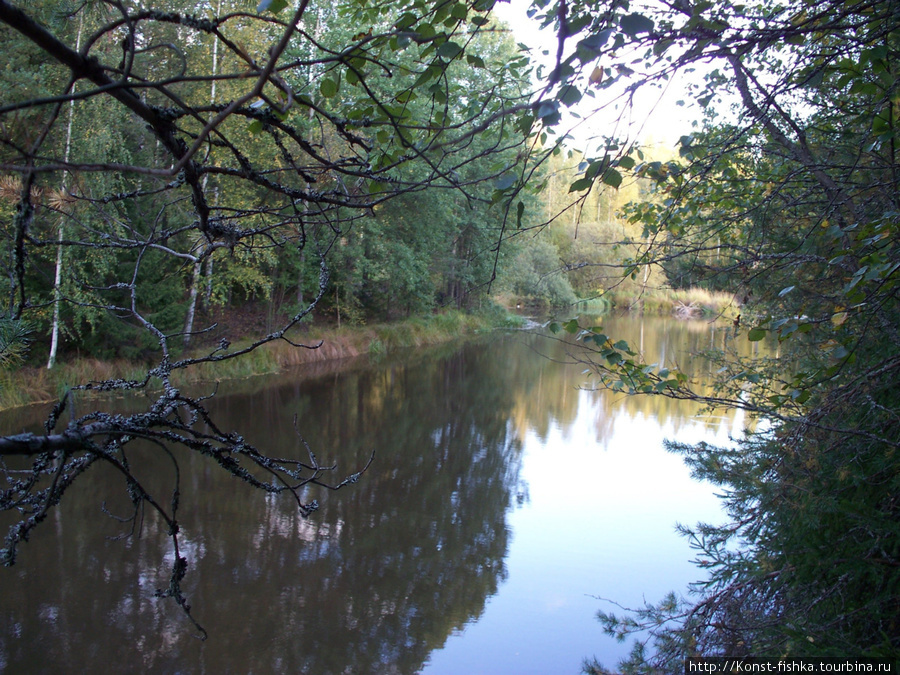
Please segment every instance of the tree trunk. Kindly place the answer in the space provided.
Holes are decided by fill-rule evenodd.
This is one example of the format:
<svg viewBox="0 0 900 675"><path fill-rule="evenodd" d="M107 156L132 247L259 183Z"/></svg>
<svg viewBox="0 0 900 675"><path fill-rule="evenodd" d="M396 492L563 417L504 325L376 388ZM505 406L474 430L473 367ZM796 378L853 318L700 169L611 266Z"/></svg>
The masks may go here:
<svg viewBox="0 0 900 675"><path fill-rule="evenodd" d="M188 306L185 319L183 342L185 349L189 346L191 340L196 309L199 286L201 282L201 276L202 254L207 247L200 236L197 243L198 247L198 258L194 265L191 278ZM216 99L216 84L218 53L218 38L214 37L212 56L212 79L210 89L210 104L214 104ZM206 287L204 297L204 306L208 309L211 294L212 280L212 254L207 258L206 275ZM216 17L221 14L222 0L219 0L216 7ZM208 181L208 174L204 174L203 179L203 189L205 193Z"/></svg>
<svg viewBox="0 0 900 675"><path fill-rule="evenodd" d="M198 287L200 282L201 268L201 262L199 258L194 264L191 278L189 302L186 314L184 328L183 343L185 347L189 346L192 334L198 294Z"/></svg>
<svg viewBox="0 0 900 675"><path fill-rule="evenodd" d="M60 327L60 313L62 269L63 262L64 218L61 214L59 221L58 230L58 241L55 268L53 295L53 313L51 329L51 342L47 365L47 369L52 369L55 365L59 343ZM70 157L74 113L74 98L69 103L64 161L67 165ZM79 13L79 25L76 40L76 51L80 51L83 29L83 13ZM64 170L61 191L65 194L68 173ZM75 94L76 82L72 83L72 93Z"/></svg>

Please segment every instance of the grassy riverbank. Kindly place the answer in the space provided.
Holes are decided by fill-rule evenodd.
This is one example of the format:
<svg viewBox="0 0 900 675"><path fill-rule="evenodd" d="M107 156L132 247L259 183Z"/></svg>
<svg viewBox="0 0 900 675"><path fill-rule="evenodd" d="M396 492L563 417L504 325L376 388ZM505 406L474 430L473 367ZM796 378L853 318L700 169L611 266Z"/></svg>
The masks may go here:
<svg viewBox="0 0 900 675"><path fill-rule="evenodd" d="M609 301L617 310L636 311L656 315L672 315L684 318L718 317L733 318L740 312L733 294L706 290L701 288L675 289L667 288L621 289L613 288L602 297Z"/></svg>
<svg viewBox="0 0 900 675"><path fill-rule="evenodd" d="M633 284L627 286L623 284L603 292L593 297L583 299L565 308L579 313L600 314L611 312L634 312L662 316L669 315L681 318L718 318L734 319L740 310L733 294L706 290L701 288L678 289L664 288L642 288ZM506 307L537 313L552 313L551 308L535 298L507 295L499 299Z"/></svg>
<svg viewBox="0 0 900 675"><path fill-rule="evenodd" d="M435 344L482 331L513 326L521 319L495 306L492 312L474 314L452 311L383 324L320 327L304 326L290 337L293 341L311 345L322 343L317 349L296 348L283 341L277 341L236 359L212 364L203 364L177 372L173 379L177 386L238 379L280 372L288 368L314 362L355 357L364 354L386 354L398 349ZM52 371L39 366L25 367L11 371L0 370L0 410L55 401L70 386L91 381L114 379L143 379L146 369L154 364L120 359L106 360L88 357L62 359ZM723 316L731 319L738 311L732 295L702 290L645 289L641 294L614 289L600 297L581 301L573 309L578 312L603 313L613 310L693 318ZM506 297L501 299L506 306L535 309L525 298ZM232 352L250 343L249 338L233 340ZM197 349L191 355L202 355Z"/></svg>
<svg viewBox="0 0 900 675"><path fill-rule="evenodd" d="M172 378L177 386L236 379L280 372L288 368L314 362L354 357L363 354L385 354L398 349L436 344L460 337L498 328L515 327L520 319L500 311L478 314L451 311L426 317L418 317L387 324L317 328L307 326L290 337L294 341L309 345L322 345L314 349L297 348L283 341L273 342L239 358L212 364L203 364L176 372ZM55 401L70 386L86 382L118 378L127 379L143 379L147 367L154 364L122 360L103 360L83 357L62 361L52 370L39 367L24 367L14 371L0 371L0 410ZM249 338L235 341L229 349L233 352L250 343ZM190 355L202 355L199 350Z"/></svg>

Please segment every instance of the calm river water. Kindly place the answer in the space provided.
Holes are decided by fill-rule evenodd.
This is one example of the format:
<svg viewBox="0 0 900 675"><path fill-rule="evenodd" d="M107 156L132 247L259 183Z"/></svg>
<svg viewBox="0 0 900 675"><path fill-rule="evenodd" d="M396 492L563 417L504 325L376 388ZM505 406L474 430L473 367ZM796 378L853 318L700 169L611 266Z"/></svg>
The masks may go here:
<svg viewBox="0 0 900 675"><path fill-rule="evenodd" d="M531 333L515 333L410 353L375 363L366 360L236 385L213 400L213 412L234 424L250 441L278 456L302 451L297 428L323 463L336 462L341 473L353 473L375 449L376 462L360 482L336 492L312 491L322 508L305 520L287 499L274 499L245 487L201 459L182 457L182 528L190 567L185 584L196 617L210 633L201 643L173 602L152 598L154 590L167 585L171 553L158 521L148 515L139 537L114 539L124 527L104 514L102 500L125 492L111 475L97 469L68 494L68 502L21 549L17 566L0 570L0 671L12 673L153 673L552 674L579 673L583 659L594 655L610 667L629 650L603 634L595 613L613 608L602 597L630 607L658 599L700 577L687 542L675 533L675 524L722 520L713 487L693 481L679 458L664 451L662 439L727 441L744 423L733 417L697 418L695 408L664 399L623 397L590 390L583 366L569 363L565 344ZM689 352L722 343L726 329L672 320L606 319L607 332L642 346L648 360L691 366ZM149 449L140 460L162 477L171 476L171 465ZM34 423L22 412L0 420L6 431ZM123 504L112 499L105 507L114 512Z"/></svg>

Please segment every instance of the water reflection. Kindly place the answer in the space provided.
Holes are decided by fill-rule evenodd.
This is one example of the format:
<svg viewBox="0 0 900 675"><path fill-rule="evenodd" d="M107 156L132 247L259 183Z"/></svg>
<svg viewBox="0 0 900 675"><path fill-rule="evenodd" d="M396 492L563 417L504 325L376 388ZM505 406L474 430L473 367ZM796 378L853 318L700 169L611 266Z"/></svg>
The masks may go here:
<svg viewBox="0 0 900 675"><path fill-rule="evenodd" d="M278 455L300 455L305 440L325 464L334 460L345 474L363 465L374 448L378 461L360 483L336 493L314 493L323 508L304 521L287 499L273 499L244 487L203 461L181 455L186 555L192 563L185 589L211 639L200 644L173 604L151 598L155 589L167 583L169 550L159 523L148 515L141 536L112 542L122 526L101 515L98 495L105 495L108 510L124 509L127 499L113 477L101 469L69 495L69 504L22 549L18 566L0 573L0 670L15 672L233 672L392 673L441 672L526 672L510 649L528 653L527 642L544 654L528 660L541 673L563 659L540 645L580 631L592 642L603 639L592 617L598 605L587 593L603 593L616 567L658 576L653 565L687 567L687 560L627 559L626 542L640 530L672 532L672 509L660 512L649 495L685 502L711 493L670 480L681 464L660 450L661 435L730 434L740 420L696 421L692 410L663 399L627 399L575 388L586 383L581 366L567 364L567 345L532 335L521 334L432 350L307 378L281 377L255 392L219 396L213 414L236 422L249 441ZM694 333L682 322L616 325L617 333L665 360L707 346L723 336L707 326ZM140 458L148 480L166 486L173 468L163 456L148 447ZM575 668L592 650L567 654ZM7 424L17 428L29 422L20 414ZM585 599L577 609L566 598L574 595Z"/></svg>
<svg viewBox="0 0 900 675"><path fill-rule="evenodd" d="M727 443L730 435L740 433L744 420L740 415L698 416L699 406L657 398L632 398L573 388L584 381L580 366L542 370L533 380L538 386L518 401L516 423L523 446L520 481L528 486L528 502L507 516L512 535L507 561L510 578L497 595L489 599L483 618L455 632L441 650L433 653L422 675L439 675L463 672L524 674L579 672L583 657L595 656L606 665L614 665L630 648L600 634L595 611L616 609L596 596L634 607L659 599L672 590L681 591L698 576L687 543L675 533L675 522L717 521L721 510L711 486L696 483L678 457L662 450L665 437L692 443L701 440ZM645 320L643 352L653 361L653 353L681 359L681 367L708 366L685 353L708 347L710 340L725 340L724 332L711 326ZM606 319L607 332L639 345L641 325ZM535 346L552 359L565 360L567 348L557 343L538 342Z"/></svg>

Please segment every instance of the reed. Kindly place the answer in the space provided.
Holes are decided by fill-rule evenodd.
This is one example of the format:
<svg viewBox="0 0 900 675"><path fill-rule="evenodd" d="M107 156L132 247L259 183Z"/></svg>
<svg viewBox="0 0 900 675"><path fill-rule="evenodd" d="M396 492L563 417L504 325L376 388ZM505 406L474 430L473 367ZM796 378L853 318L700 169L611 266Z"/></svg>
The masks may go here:
<svg viewBox="0 0 900 675"><path fill-rule="evenodd" d="M573 306L575 310L582 313L600 315L605 314L613 309L613 302L608 298L603 296L596 297L580 300Z"/></svg>
<svg viewBox="0 0 900 675"><path fill-rule="evenodd" d="M284 341L275 341L239 358L212 363L204 363L173 373L173 383L178 386L239 379L274 373L303 364L354 357L363 354L381 355L399 349L436 344L485 330L515 325L516 320L505 313L495 311L472 315L454 310L429 316L413 318L390 324L319 329L304 326L300 335L290 335L291 340L314 348L296 347ZM57 365L53 370L31 366L10 371L0 370L0 410L55 401L72 385L116 378L142 380L149 364L123 360L102 361L94 358L77 358ZM235 351L250 344L250 340L238 340L230 348ZM150 389L159 384L150 381Z"/></svg>
<svg viewBox="0 0 900 675"><path fill-rule="evenodd" d="M740 312L738 304L733 294L694 287L686 289L656 288L636 289L614 289L604 296L611 299L617 309L621 309L659 315L672 314L683 318L718 317L733 319Z"/></svg>

